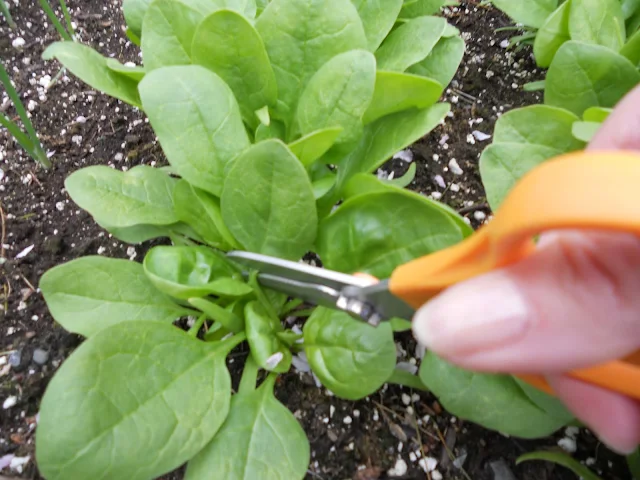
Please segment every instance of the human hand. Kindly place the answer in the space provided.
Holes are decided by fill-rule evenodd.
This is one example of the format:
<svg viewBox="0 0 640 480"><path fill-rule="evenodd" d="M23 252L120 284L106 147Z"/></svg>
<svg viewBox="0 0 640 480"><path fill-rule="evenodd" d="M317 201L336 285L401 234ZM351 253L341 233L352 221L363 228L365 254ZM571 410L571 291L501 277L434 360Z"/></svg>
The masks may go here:
<svg viewBox="0 0 640 480"><path fill-rule="evenodd" d="M568 408L611 448L623 454L632 452L640 442L640 403L627 397L563 376L563 372L621 358L640 348L640 238L632 235L597 232L547 232L541 236L536 253L520 263L462 283L448 289L419 310L414 319L414 334L419 342L443 358L468 370L491 372L517 372L543 374L558 396ZM640 150L640 86L619 104L589 145L588 150ZM604 190L616 185L601 185Z"/></svg>

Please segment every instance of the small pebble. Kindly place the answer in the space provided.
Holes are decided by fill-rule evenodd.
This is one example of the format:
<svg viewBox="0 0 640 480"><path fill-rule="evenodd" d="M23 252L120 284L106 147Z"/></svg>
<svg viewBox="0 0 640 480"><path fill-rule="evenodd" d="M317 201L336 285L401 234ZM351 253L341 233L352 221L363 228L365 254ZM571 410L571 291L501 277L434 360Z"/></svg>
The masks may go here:
<svg viewBox="0 0 640 480"><path fill-rule="evenodd" d="M22 351L18 350L17 351L13 351L9 356L9 363L12 367L16 367L20 366L21 362L21 352Z"/></svg>
<svg viewBox="0 0 640 480"><path fill-rule="evenodd" d="M475 213L474 211L474 217L477 221L481 222L485 220L486 219L486 215L484 212L480 211L476 211Z"/></svg>
<svg viewBox="0 0 640 480"><path fill-rule="evenodd" d="M387 472L388 476L393 477L400 477L404 476L407 472L408 471L408 467L406 463L403 459L399 458L394 466L394 467Z"/></svg>
<svg viewBox="0 0 640 480"><path fill-rule="evenodd" d="M473 136L476 140L481 141L485 141L490 139L491 137L492 136L482 132L475 130L472 133Z"/></svg>
<svg viewBox="0 0 640 480"><path fill-rule="evenodd" d="M450 186L450 190L455 193L458 193L460 190L460 186L458 184L454 183L453 182Z"/></svg>
<svg viewBox="0 0 640 480"><path fill-rule="evenodd" d="M124 155L122 153L118 153L114 156L114 160L119 162L123 160L124 159Z"/></svg>
<svg viewBox="0 0 640 480"><path fill-rule="evenodd" d="M285 355L281 352L276 352L276 353L269 357L266 361L266 367L271 370L275 368L282 361Z"/></svg>
<svg viewBox="0 0 640 480"><path fill-rule="evenodd" d="M436 175L434 178L435 183L441 188L444 189L446 188L446 185L444 180L442 176L440 175Z"/></svg>
<svg viewBox="0 0 640 480"><path fill-rule="evenodd" d="M15 48L19 48L23 47L26 43L25 39L21 37L16 37L12 42L12 46Z"/></svg>
<svg viewBox="0 0 640 480"><path fill-rule="evenodd" d="M407 162L409 163L413 161L413 153L410 149L406 149L399 152L394 155L393 159L398 159L402 161Z"/></svg>
<svg viewBox="0 0 640 480"><path fill-rule="evenodd" d="M60 201L61 202L57 202L55 206L58 211L63 211L65 206L64 202Z"/></svg>
<svg viewBox="0 0 640 480"><path fill-rule="evenodd" d="M411 404L411 396L405 393L403 393L401 399L402 397L402 400L403 404L407 406Z"/></svg>
<svg viewBox="0 0 640 480"><path fill-rule="evenodd" d="M433 470L435 471L431 472L431 479L434 480L442 480L443 478L442 474L437 470Z"/></svg>
<svg viewBox="0 0 640 480"><path fill-rule="evenodd" d="M442 197L442 193L438 192L433 192L432 191L431 196L434 200L440 200Z"/></svg>
<svg viewBox="0 0 640 480"><path fill-rule="evenodd" d="M576 439L572 438L566 437L564 438L563 438L558 441L558 445L564 450L569 453L575 453L577 449Z"/></svg>
<svg viewBox="0 0 640 480"><path fill-rule="evenodd" d="M449 162L448 166L449 166L450 171L455 175L462 175L464 172L461 168L454 157Z"/></svg>
<svg viewBox="0 0 640 480"><path fill-rule="evenodd" d="M499 44L501 48L503 48L505 49L509 47L509 40L505 39Z"/></svg>
<svg viewBox="0 0 640 480"><path fill-rule="evenodd" d="M38 348L34 350L33 355L33 360L36 364L43 365L48 361L49 356L49 352L46 351Z"/></svg>
<svg viewBox="0 0 640 480"><path fill-rule="evenodd" d="M427 457L420 459L418 463L419 463L420 467L426 472L430 472L434 471L437 466L438 462L438 460L432 457Z"/></svg>
<svg viewBox="0 0 640 480"><path fill-rule="evenodd" d="M348 425L352 423L352 418L350 416L346 416L345 418L344 416L343 422L344 424Z"/></svg>
<svg viewBox="0 0 640 480"><path fill-rule="evenodd" d="M16 405L17 403L17 397L15 396L9 396L3 403L3 409L8 409Z"/></svg>

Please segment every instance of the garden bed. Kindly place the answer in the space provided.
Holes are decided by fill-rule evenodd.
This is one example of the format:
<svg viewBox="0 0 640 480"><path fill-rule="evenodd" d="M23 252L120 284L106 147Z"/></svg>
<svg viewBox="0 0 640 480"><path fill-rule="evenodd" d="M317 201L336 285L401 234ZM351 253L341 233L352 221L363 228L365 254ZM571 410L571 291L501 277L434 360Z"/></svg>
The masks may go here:
<svg viewBox="0 0 640 480"><path fill-rule="evenodd" d="M150 244L133 247L111 238L68 198L64 190L64 178L79 168L91 165L110 165L120 170L141 164L162 165L167 163L143 114L64 75L47 91L45 87L58 72L59 64L39 59L44 47L57 39L57 34L35 2L11 4L18 30L10 31L3 22L0 28L0 55L31 113L46 150L53 151L53 170L42 170L19 149L4 130L0 131L0 205L2 209L2 244L0 256L7 259L0 267L0 411L0 456L30 457L21 470L2 470L2 474L19 478L40 478L34 463L34 431L39 402L54 371L82 340L54 323L37 288L40 275L53 266L89 254L140 261ZM400 478L494 479L510 480L509 471L519 480L569 479L575 477L559 467L537 462L515 466L515 457L539 448L577 447L576 457L590 464L607 479L628 479L624 460L609 451L584 429L537 441L515 440L456 419L443 411L433 396L391 386L360 402L342 401L316 386L311 374L294 371L280 378L275 394L300 420L310 440L312 456L308 479L389 479L389 470L406 463L408 470ZM452 102L452 115L427 137L381 169L380 175L401 175L408 169L410 156L417 165L417 177L409 188L452 205L477 228L490 215L478 173L477 160L501 112L540 101L538 94L522 92L522 84L542 78L527 49L516 51L504 48L509 32L495 34L494 29L509 25L508 19L494 9L464 1L460 7L446 11L450 22L462 30L468 49L463 63L444 100ZM68 2L82 41L122 62L139 60L136 47L127 41L118 3ZM407 333L397 347L402 362L419 363L415 343ZM230 356L230 362L247 354L239 351ZM237 382L238 371L232 363L228 366ZM422 467L436 464L435 469L426 475ZM181 471L162 478L180 479ZM0 108L12 114L7 101Z"/></svg>

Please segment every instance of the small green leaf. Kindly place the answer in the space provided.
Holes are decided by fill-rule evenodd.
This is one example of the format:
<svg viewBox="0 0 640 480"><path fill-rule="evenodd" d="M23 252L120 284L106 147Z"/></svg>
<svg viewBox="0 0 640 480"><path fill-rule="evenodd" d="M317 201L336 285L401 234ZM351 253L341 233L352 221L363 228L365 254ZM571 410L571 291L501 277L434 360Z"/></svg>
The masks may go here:
<svg viewBox="0 0 640 480"><path fill-rule="evenodd" d="M558 5L558 0L492 0L492 4L512 18L515 22L520 23L528 27L539 28L543 26L546 20L554 11Z"/></svg>
<svg viewBox="0 0 640 480"><path fill-rule="evenodd" d="M415 75L377 70L376 75L375 89L373 99L363 118L365 124L371 123L384 116L412 108L424 109L435 104L443 93L443 87L437 81Z"/></svg>
<svg viewBox="0 0 640 480"><path fill-rule="evenodd" d="M255 143L270 139L279 139L284 141L286 132L285 133L285 128L283 123L270 117L270 123L268 126L261 123L257 128L255 132Z"/></svg>
<svg viewBox="0 0 640 480"><path fill-rule="evenodd" d="M534 44L534 55L537 65L540 67L546 68L550 66L556 53L563 44L571 39L569 28L569 19L572 0L568 0L561 4L559 8L550 15L541 27L537 33Z"/></svg>
<svg viewBox="0 0 640 480"><path fill-rule="evenodd" d="M595 106L610 108L614 107L632 88L640 82L640 74L635 66L626 58L605 47L571 41L565 43L557 53L547 75L547 82L545 94L545 104L564 108L571 111L580 116L587 108Z"/></svg>
<svg viewBox="0 0 640 480"><path fill-rule="evenodd" d="M619 53L626 58L633 64L640 67L640 30L635 32L628 41L622 48Z"/></svg>
<svg viewBox="0 0 640 480"><path fill-rule="evenodd" d="M127 76L111 70L107 65L107 59L91 48L78 42L65 42L52 43L41 56L45 60L57 59L73 74L92 87L102 92L119 99L139 108L141 104L137 88L137 82Z"/></svg>
<svg viewBox="0 0 640 480"><path fill-rule="evenodd" d="M578 121L573 124L572 131L572 135L577 139L586 143L590 142L594 136L601 127L603 123L597 122L584 122Z"/></svg>
<svg viewBox="0 0 640 480"><path fill-rule="evenodd" d="M457 36L445 37L441 38L426 58L410 67L406 72L430 78L438 82L444 87L448 86L454 77L463 59L466 48L464 40L458 34Z"/></svg>
<svg viewBox="0 0 640 480"><path fill-rule="evenodd" d="M355 319L343 312L318 307L304 325L304 347L310 366L323 385L340 398L357 400L373 393L385 383L394 370L396 361L396 350L391 326L387 321L376 328Z"/></svg>
<svg viewBox="0 0 640 480"><path fill-rule="evenodd" d="M596 107L592 107L584 111L583 120L587 122L594 122L603 123L608 117L612 113L613 109L609 108Z"/></svg>
<svg viewBox="0 0 640 480"><path fill-rule="evenodd" d="M261 124L265 126L269 126L271 122L269 111L269 107L268 106L264 106L254 112L255 116L257 117Z"/></svg>
<svg viewBox="0 0 640 480"><path fill-rule="evenodd" d="M139 36L130 28L127 28L125 32L126 37L134 44L139 47L141 46L141 40Z"/></svg>
<svg viewBox="0 0 640 480"><path fill-rule="evenodd" d="M85 480L89 478L120 478L130 480L145 480L158 477L178 467L199 452L222 426L229 410L231 394L231 380L225 365L225 357L238 340L213 346L196 340L173 326L155 322L130 322L105 329L84 342L60 368L48 386L40 406L40 417L36 434L37 462L42 475L51 480Z"/></svg>
<svg viewBox="0 0 640 480"><path fill-rule="evenodd" d="M418 0L410 2L405 1L399 16L400 19L410 19L424 16L437 14L445 4L446 0Z"/></svg>
<svg viewBox="0 0 640 480"><path fill-rule="evenodd" d="M216 11L202 21L195 32L192 50L193 62L206 67L220 76L230 87L239 103L245 122L255 128L257 125L255 112L266 106L275 107L278 93L276 81L264 44L258 33L251 23L239 13L228 10Z"/></svg>
<svg viewBox="0 0 640 480"><path fill-rule="evenodd" d="M208 317L212 320L219 323L228 331L236 333L244 330L245 324L244 318L235 314L231 311L212 302L201 298L192 298L188 300L191 305L200 310Z"/></svg>
<svg viewBox="0 0 640 480"><path fill-rule="evenodd" d="M383 181L398 187L403 188L408 187L412 183L416 176L417 168L415 163L411 163L406 173L401 177L390 180Z"/></svg>
<svg viewBox="0 0 640 480"><path fill-rule="evenodd" d="M88 212L102 224L113 227L131 227L139 224L158 225L169 225L179 221L174 211L173 200L173 189L176 181L160 170L152 167L141 165L124 172L104 166L86 167L71 174L65 181L65 187L75 203Z"/></svg>
<svg viewBox="0 0 640 480"><path fill-rule="evenodd" d="M536 81L525 83L522 87L524 91L528 92L543 91L546 87L546 80L539 80L541 81Z"/></svg>
<svg viewBox="0 0 640 480"><path fill-rule="evenodd" d="M224 221L236 239L247 249L251 251L293 260L298 260L310 249L316 237L317 223L316 207L310 180L304 168L292 152L280 140L266 140L253 146L235 160L226 180L221 202Z"/></svg>
<svg viewBox="0 0 640 480"><path fill-rule="evenodd" d="M310 459L310 451L309 442L299 423L290 411L273 396L273 388L275 377L271 376L255 391L235 395L232 400L229 414L222 428L210 443L197 455L188 464L185 480L198 480L211 477L213 471L218 478L229 480L277 479L284 480L300 480L305 477Z"/></svg>
<svg viewBox="0 0 640 480"><path fill-rule="evenodd" d="M603 480L579 462L566 454L558 452L551 452L539 451L522 455L516 459L516 465L526 461L538 460L550 462L563 466L571 471L583 480Z"/></svg>
<svg viewBox="0 0 640 480"><path fill-rule="evenodd" d="M616 52L620 50L626 40L625 21L620 0L571 0L569 20L569 29L571 40L579 42L603 46L611 49Z"/></svg>
<svg viewBox="0 0 640 480"><path fill-rule="evenodd" d="M303 165L307 168L323 155L334 145L336 140L342 131L342 127L329 127L312 132L288 145L290 149Z"/></svg>
<svg viewBox="0 0 640 480"><path fill-rule="evenodd" d="M314 192L314 196L317 200L322 197L330 191L336 183L337 176L333 174L314 181L312 185Z"/></svg>
<svg viewBox="0 0 640 480"><path fill-rule="evenodd" d="M152 283L161 291L175 298L186 300L195 297L201 297L211 294L233 297L249 295L252 291L249 286L235 279L240 274L228 261L224 255L207 247L173 247L159 246L151 249L145 257L143 264L145 273Z"/></svg>
<svg viewBox="0 0 640 480"><path fill-rule="evenodd" d="M151 1L152 0L123 0L123 11L127 26L136 37L140 38L142 33L143 19Z"/></svg>
<svg viewBox="0 0 640 480"><path fill-rule="evenodd" d="M254 301L247 304L245 308L245 317L247 340L251 350L251 355L259 366L265 370L280 373L285 373L290 369L292 360L292 355L287 345L281 342L277 335L278 332L282 332L283 328L276 318L271 318L259 302Z"/></svg>
<svg viewBox="0 0 640 480"><path fill-rule="evenodd" d="M145 74L146 74L146 70L142 67L136 66L137 67L132 67L124 65L112 58L107 58L106 63L107 67L112 71L117 73L128 77L137 82L141 81Z"/></svg>
<svg viewBox="0 0 640 480"><path fill-rule="evenodd" d="M185 67L166 67L147 74L140 84L140 92L145 110L156 134L169 161L182 177L193 185L217 196L221 195L225 166L242 151L249 147L249 141L238 106L231 90L217 74L199 66L187 66Z"/></svg>
<svg viewBox="0 0 640 480"><path fill-rule="evenodd" d="M400 26L391 33L376 52L378 64L377 69L384 70L402 72L426 58L441 38L447 23L443 18L425 16L416 18Z"/></svg>
<svg viewBox="0 0 640 480"><path fill-rule="evenodd" d="M367 39L368 49L372 52L376 51L384 39L392 29L401 10L403 5L403 0L351 0L356 7L362 22Z"/></svg>
<svg viewBox="0 0 640 480"><path fill-rule="evenodd" d="M190 311L174 303L169 297L157 290L147 278L141 265L127 260L113 259L96 256L86 256L57 266L47 271L42 277L39 285L53 318L68 331L89 337L108 327L122 322L137 321L158 321L170 323L182 316L190 314Z"/></svg>

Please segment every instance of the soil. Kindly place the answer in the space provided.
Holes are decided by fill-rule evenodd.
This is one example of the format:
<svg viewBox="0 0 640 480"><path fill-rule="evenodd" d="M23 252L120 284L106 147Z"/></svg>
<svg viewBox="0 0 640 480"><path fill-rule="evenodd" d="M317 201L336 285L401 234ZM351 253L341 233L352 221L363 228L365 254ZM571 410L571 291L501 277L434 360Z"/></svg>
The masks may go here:
<svg viewBox="0 0 640 480"><path fill-rule="evenodd" d="M68 174L84 166L106 164L123 170L139 164L162 165L166 163L149 125L139 111L106 96L63 74L48 91L43 86L60 71L56 62L45 62L39 57L46 46L59 38L35 1L9 2L18 28L12 32L0 18L0 57L27 105L31 103L31 116L46 149L53 152L53 169L46 171L34 163L12 140L4 129L0 131L0 202L2 222L0 256L7 259L0 267L0 401L15 397L15 405L0 410L0 457L9 454L30 459L22 468L1 470L0 475L28 479L40 478L34 460L34 436L39 402L54 371L82 340L55 325L37 288L40 275L55 265L89 254L140 260L150 245L130 247L112 238L71 202L62 183ZM568 436L565 432L535 442L509 438L455 418L443 410L433 396L396 386L388 386L361 402L342 401L316 386L312 376L294 371L280 378L276 394L301 421L311 443L312 459L307 479L370 480L390 478L387 473L401 457L409 467L403 479L544 480L568 480L576 477L563 469L540 461L515 466L516 456L539 449L558 448L558 441ZM522 92L522 84L543 77L532 60L530 49L508 50L500 46L510 32L496 34L494 29L509 25L508 19L492 8L469 1L445 12L450 21L461 29L469 47L462 66L444 98L452 104L452 117L411 148L418 173L410 188L443 201L465 214L475 228L490 217L478 171L478 156L490 140L479 141L472 136L473 130L491 135L495 121L504 110L541 101L539 94ZM139 61L138 49L126 40L119 2L68 1L81 40L120 61ZM629 479L624 460L608 450L588 431L582 428L577 435L575 457L589 464L606 479ZM407 333L398 339L399 359L411 363L420 362L411 337ZM383 167L380 175L402 175L410 164L397 158ZM425 474L418 461L425 456L438 463L434 471ZM237 381L242 351L228 365ZM3 94L0 110L11 116L16 114ZM456 458L466 457L461 470L450 461L447 450ZM449 168L450 159L456 159L463 173L458 175ZM184 478L181 470L162 476L164 480ZM513 477L495 473L502 465ZM25 40L23 47L13 46L17 36Z"/></svg>

